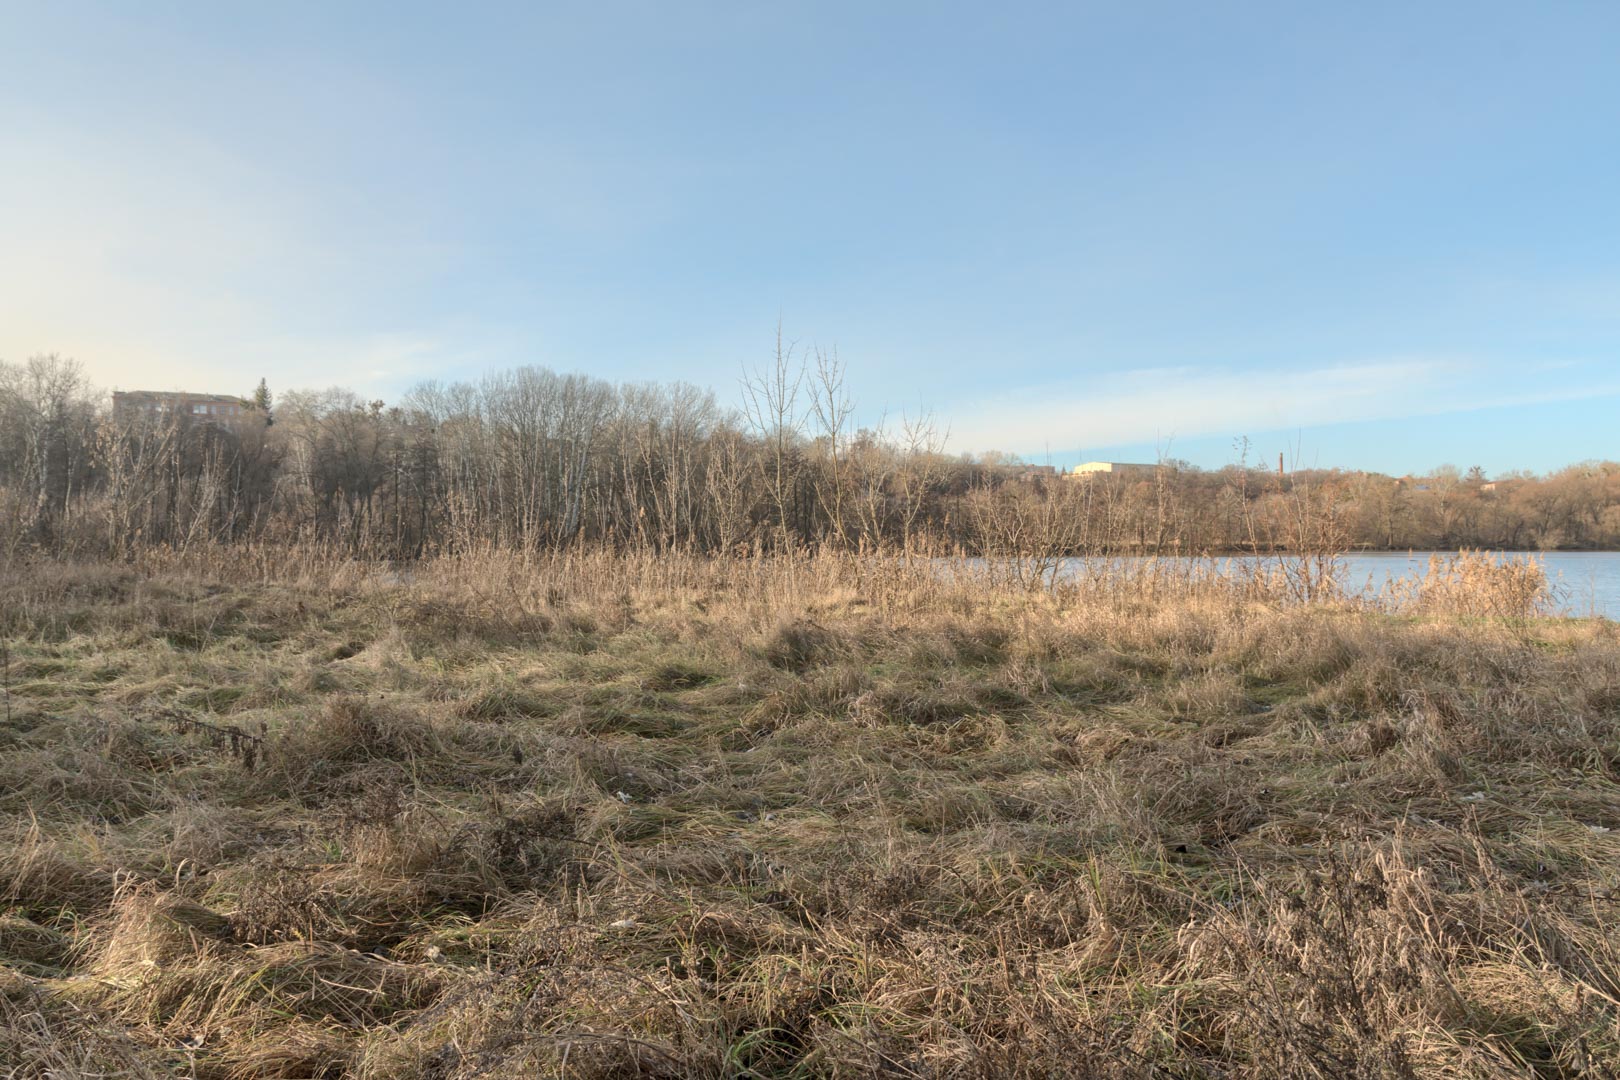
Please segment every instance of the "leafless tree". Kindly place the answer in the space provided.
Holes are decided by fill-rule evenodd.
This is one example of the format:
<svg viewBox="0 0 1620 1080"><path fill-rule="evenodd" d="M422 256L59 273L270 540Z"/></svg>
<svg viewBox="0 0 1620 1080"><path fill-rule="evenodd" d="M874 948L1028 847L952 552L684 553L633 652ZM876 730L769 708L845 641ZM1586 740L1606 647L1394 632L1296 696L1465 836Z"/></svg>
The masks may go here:
<svg viewBox="0 0 1620 1080"><path fill-rule="evenodd" d="M752 500L749 491L749 453L744 435L733 426L725 425L715 432L710 444L705 473L705 489L715 549L723 554L735 554L745 540L749 525L749 507Z"/></svg>
<svg viewBox="0 0 1620 1080"><path fill-rule="evenodd" d="M14 485L15 512L21 515L25 530L42 540L50 537L58 518L71 510L75 489L86 481L96 420L91 392L76 361L51 354L35 356L20 365L0 364L0 481Z"/></svg>
<svg viewBox="0 0 1620 1080"><path fill-rule="evenodd" d="M841 546L847 542L845 518L845 500L848 489L846 437L853 404L845 386L845 367L835 348L827 352L817 347L814 351L814 370L811 382L813 412L818 422L820 439L827 459L817 481L817 499L828 518L828 527L834 543Z"/></svg>
<svg viewBox="0 0 1620 1080"><path fill-rule="evenodd" d="M779 322L772 362L766 367L746 370L741 381L744 417L765 451L759 458L762 479L774 511L778 545L787 545L790 535L790 509L798 485L800 469L800 448L805 418L799 399L806 372L802 358L797 357L795 346L785 343Z"/></svg>
<svg viewBox="0 0 1620 1080"><path fill-rule="evenodd" d="M1052 586L1056 582L1062 561L1076 553L1080 540L1082 519L1071 484L1056 482L985 484L973 491L965 503L975 548L987 562L987 571L994 574L1004 573L1030 591Z"/></svg>
<svg viewBox="0 0 1620 1080"><path fill-rule="evenodd" d="M908 559L913 549L918 525L933 490L946 472L943 453L949 432L939 430L931 411L921 410L915 416L903 415L900 428L901 461L895 479L902 534L901 539L902 548Z"/></svg>

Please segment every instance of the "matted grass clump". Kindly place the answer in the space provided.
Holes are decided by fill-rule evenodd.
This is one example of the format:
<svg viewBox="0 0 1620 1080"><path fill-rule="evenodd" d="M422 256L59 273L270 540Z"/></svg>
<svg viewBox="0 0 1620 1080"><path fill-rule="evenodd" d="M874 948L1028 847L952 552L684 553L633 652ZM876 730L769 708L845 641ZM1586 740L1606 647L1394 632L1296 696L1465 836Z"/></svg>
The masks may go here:
<svg viewBox="0 0 1620 1080"><path fill-rule="evenodd" d="M785 1077L1598 1077L1620 1074L1620 638L1613 623L1532 618L1522 572L1504 582L1479 565L1434 573L1434 592L1391 605L1285 602L1248 584L1023 590L850 556L787 564L624 560L426 562L407 575L304 559L279 567L261 555L248 566L174 559L141 568L38 566L0 578L0 617L10 662L0 749L0 1073L13 1076L483 1078L546 1076Z"/></svg>

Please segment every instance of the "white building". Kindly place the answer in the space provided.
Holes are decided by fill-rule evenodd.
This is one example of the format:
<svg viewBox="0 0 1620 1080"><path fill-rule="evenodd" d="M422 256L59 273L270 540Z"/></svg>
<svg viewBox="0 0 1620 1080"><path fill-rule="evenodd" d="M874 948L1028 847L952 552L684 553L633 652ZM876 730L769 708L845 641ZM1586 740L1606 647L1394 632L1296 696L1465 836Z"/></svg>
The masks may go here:
<svg viewBox="0 0 1620 1080"><path fill-rule="evenodd" d="M1151 464L1099 461L1091 461L1076 466L1066 475L1071 479L1081 479L1101 474L1135 478L1154 475L1158 466Z"/></svg>

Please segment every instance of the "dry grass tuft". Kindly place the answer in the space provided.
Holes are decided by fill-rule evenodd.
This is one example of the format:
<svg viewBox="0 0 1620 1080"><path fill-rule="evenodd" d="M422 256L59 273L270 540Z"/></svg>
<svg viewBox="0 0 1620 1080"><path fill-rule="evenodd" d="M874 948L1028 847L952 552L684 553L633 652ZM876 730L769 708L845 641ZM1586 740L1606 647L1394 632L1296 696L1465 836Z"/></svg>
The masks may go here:
<svg viewBox="0 0 1620 1080"><path fill-rule="evenodd" d="M50 992L35 980L0 969L0 1062L6 1062L9 1075L18 1077L63 1078L114 1077L145 1080L174 1075L171 1061L94 1012Z"/></svg>
<svg viewBox="0 0 1620 1080"><path fill-rule="evenodd" d="M818 623L805 619L795 619L778 627L766 642L763 651L764 658L772 667L801 674L815 667L824 665L837 658L842 650L842 643L837 635Z"/></svg>
<svg viewBox="0 0 1620 1080"><path fill-rule="evenodd" d="M30 917L49 921L65 915L92 913L101 909L112 899L114 884L112 875L85 864L67 851L61 842L45 834L37 821L13 823L13 837L0 848L0 903L12 905Z"/></svg>

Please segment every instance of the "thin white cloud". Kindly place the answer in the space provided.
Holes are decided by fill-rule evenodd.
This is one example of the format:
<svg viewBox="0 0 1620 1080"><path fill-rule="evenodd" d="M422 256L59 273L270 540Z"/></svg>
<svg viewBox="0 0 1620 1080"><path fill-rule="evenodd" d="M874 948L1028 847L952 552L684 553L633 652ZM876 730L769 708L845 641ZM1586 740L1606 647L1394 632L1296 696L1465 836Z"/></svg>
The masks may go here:
<svg viewBox="0 0 1620 1080"><path fill-rule="evenodd" d="M960 404L949 410L954 451L1002 450L1029 455L1049 446L1110 446L1151 443L1167 439L1248 434L1345 422L1408 418L1508 405L1576 399L1620 393L1620 375L1598 373L1572 379L1566 370L1557 382L1544 382L1538 365L1511 365L1448 357L1412 357L1276 371L1181 367L1132 370L1034 388L994 398L980 404Z"/></svg>

